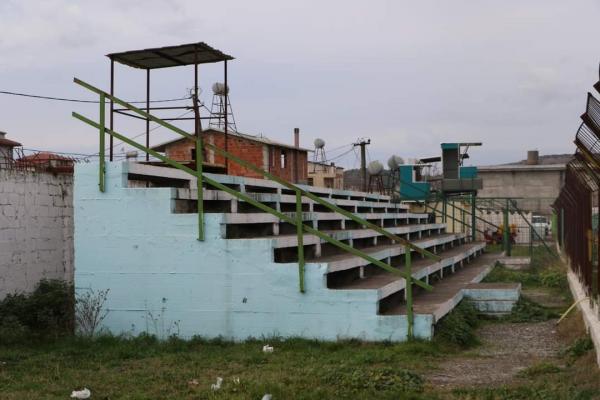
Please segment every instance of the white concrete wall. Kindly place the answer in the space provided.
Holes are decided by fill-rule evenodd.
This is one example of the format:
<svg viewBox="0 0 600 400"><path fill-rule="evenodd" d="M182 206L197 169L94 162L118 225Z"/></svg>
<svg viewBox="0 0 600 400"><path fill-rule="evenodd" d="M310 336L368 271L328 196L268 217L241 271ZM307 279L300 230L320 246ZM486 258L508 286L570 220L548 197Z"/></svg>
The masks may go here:
<svg viewBox="0 0 600 400"><path fill-rule="evenodd" d="M0 170L0 299L9 293L33 290L42 278L72 280L73 274L73 180L71 175L26 171Z"/></svg>

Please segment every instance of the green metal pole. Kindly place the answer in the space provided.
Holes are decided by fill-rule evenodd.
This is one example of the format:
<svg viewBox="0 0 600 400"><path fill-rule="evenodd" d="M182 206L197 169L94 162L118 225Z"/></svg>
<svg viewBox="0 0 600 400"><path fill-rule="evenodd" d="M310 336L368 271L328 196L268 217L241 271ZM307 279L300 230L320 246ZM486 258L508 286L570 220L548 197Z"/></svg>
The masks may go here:
<svg viewBox="0 0 600 400"><path fill-rule="evenodd" d="M509 218L508 201L507 201L504 209L503 222L503 244L504 250L506 255L509 256L511 255L510 244L510 239L509 235L510 233L509 222Z"/></svg>
<svg viewBox="0 0 600 400"><path fill-rule="evenodd" d="M452 233L455 233L455 220L456 222L455 214L456 204L455 206L455 202L453 199L452 206Z"/></svg>
<svg viewBox="0 0 600 400"><path fill-rule="evenodd" d="M443 223L447 223L447 216L446 218L447 212L447 201L445 196L443 197L442 208L442 221Z"/></svg>
<svg viewBox="0 0 600 400"><path fill-rule="evenodd" d="M302 206L302 195L300 191L296 191L296 219L297 239L298 247L297 251L298 255L299 277L299 288L301 293L305 293L305 283L304 279L305 273L305 264L303 238L303 229Z"/></svg>
<svg viewBox="0 0 600 400"><path fill-rule="evenodd" d="M100 125L99 132L99 189L101 192L105 192L105 95L100 93L99 112L99 121Z"/></svg>
<svg viewBox="0 0 600 400"><path fill-rule="evenodd" d="M408 331L407 334L409 340L414 338L414 319L413 308L412 287L412 283L413 279L406 279L405 282L407 312ZM412 277L412 268L411 251L409 248L405 248L405 255L406 273L408 277Z"/></svg>
<svg viewBox="0 0 600 400"><path fill-rule="evenodd" d="M565 230L564 223L564 208L561 208L561 218L560 227L561 247L564 248L564 234Z"/></svg>
<svg viewBox="0 0 600 400"><path fill-rule="evenodd" d="M197 199L198 221L198 240L204 241L205 237L204 226L204 218L203 195L203 161L202 140L200 132L196 138L196 155L197 189Z"/></svg>
<svg viewBox="0 0 600 400"><path fill-rule="evenodd" d="M472 203L471 206L471 224L472 230L471 228L472 241L476 241L476 192L473 192L471 196Z"/></svg>

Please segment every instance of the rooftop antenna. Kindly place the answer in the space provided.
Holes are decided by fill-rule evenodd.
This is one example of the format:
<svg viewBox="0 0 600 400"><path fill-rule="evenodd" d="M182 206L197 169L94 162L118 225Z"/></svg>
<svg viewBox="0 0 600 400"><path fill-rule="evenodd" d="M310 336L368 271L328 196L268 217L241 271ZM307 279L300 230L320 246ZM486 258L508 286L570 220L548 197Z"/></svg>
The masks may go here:
<svg viewBox="0 0 600 400"><path fill-rule="evenodd" d="M216 128L224 131L226 124L231 131L237 132L237 129L233 112L229 96L229 87L222 83L217 82L212 85L213 96L209 121L209 128Z"/></svg>

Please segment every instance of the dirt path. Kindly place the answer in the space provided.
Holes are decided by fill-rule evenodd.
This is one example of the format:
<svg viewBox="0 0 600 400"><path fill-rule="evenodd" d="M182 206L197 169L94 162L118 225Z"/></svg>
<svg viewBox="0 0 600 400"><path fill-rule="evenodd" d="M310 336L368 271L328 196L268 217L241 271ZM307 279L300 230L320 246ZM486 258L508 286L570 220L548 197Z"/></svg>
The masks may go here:
<svg viewBox="0 0 600 400"><path fill-rule="evenodd" d="M554 320L536 323L494 323L486 324L477 331L482 344L466 355L452 358L444 362L426 378L430 384L443 387L497 386L512 380L518 372L534 364L544 360L555 361L561 347Z"/></svg>

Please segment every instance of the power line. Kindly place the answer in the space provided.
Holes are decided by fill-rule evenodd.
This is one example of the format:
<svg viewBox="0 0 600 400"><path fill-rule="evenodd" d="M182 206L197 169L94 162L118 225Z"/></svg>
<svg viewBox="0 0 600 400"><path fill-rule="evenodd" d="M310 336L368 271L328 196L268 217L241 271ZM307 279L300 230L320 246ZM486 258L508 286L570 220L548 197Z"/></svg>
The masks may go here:
<svg viewBox="0 0 600 400"><path fill-rule="evenodd" d="M48 96L29 94L16 92L4 91L0 91L0 94L33 98L45 100L60 101L69 102L84 103L88 103L99 104L99 101L93 100L74 99L68 98ZM171 102L185 100L189 99L191 97L186 97L169 99L155 100L150 101L150 103L158 103ZM145 104L147 101L131 101L127 103L134 104ZM111 101L106 101L107 104Z"/></svg>

